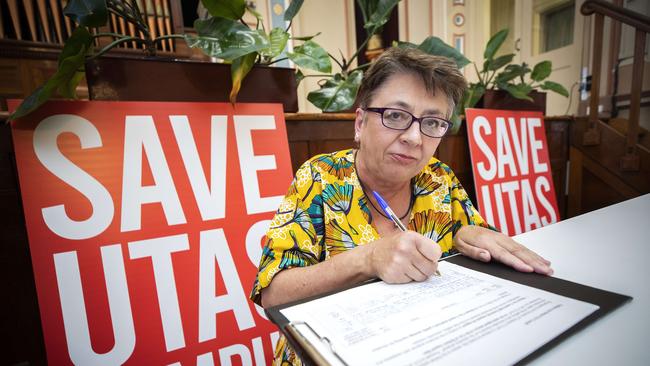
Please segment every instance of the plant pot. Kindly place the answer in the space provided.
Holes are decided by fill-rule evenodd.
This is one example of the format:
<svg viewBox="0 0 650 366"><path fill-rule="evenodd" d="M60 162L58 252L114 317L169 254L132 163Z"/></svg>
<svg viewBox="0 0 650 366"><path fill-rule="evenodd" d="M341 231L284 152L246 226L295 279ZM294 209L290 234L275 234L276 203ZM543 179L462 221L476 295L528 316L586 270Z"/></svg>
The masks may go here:
<svg viewBox="0 0 650 366"><path fill-rule="evenodd" d="M230 65L192 60L184 60L164 58L154 58L105 56L86 62L86 74L90 100L153 101L181 101L228 102L232 84ZM282 103L285 112L297 112L298 106L294 69L263 66L254 66L243 82L236 102L273 103Z"/></svg>
<svg viewBox="0 0 650 366"><path fill-rule="evenodd" d="M515 98L507 92L502 90L486 90L483 96L476 106L477 108L506 110L516 110L541 111L545 116L546 112L546 93L542 92L532 91L529 95L533 100L532 102L527 100Z"/></svg>

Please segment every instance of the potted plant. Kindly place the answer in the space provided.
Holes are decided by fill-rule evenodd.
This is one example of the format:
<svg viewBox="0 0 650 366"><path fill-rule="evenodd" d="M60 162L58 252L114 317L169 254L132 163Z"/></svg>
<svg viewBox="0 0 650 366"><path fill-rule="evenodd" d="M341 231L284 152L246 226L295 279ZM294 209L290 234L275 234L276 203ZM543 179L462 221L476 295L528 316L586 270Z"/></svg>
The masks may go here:
<svg viewBox="0 0 650 366"><path fill-rule="evenodd" d="M478 79L476 83L470 83L468 90L464 97L460 113L464 114L464 109L476 106L494 109L537 110L545 112L545 93L536 91L538 89L555 92L566 97L570 94L561 84L546 79L550 76L552 69L552 61L542 61L538 63L531 69L526 63L518 64L512 64L515 54L508 54L495 57L506 38L508 34L508 29L503 29L491 37L485 48L483 66L481 70L473 63Z"/></svg>
<svg viewBox="0 0 650 366"><path fill-rule="evenodd" d="M26 99L12 115L12 119L26 115L57 94L65 98L76 98L75 89L85 74L88 79L90 99L125 100L229 101L233 103L238 99L245 102L283 102L286 111L297 111L296 81L293 68L266 67L276 62L290 37L287 29L275 28L266 33L260 15L243 0L201 0L212 17L195 22L198 35L180 34L152 37L137 1L119 0L70 0L64 9L64 14L75 21L77 28L65 43L60 55L56 73ZM168 38L184 39L189 46L201 48L207 55L221 59L225 63L214 63L156 58L156 45ZM298 66L328 73L331 67L327 53L309 37L293 37L305 43L296 47L288 56ZM109 14L115 15L136 28L139 35L135 36L113 33L93 33L93 29L107 25ZM105 53L125 42L134 42L144 45L144 57L111 57ZM291 21L302 5L303 0L294 0L285 13L285 20ZM256 29L250 29L241 19L246 11L258 18ZM98 51L94 48L95 39L105 37L113 40ZM248 87L241 88L247 75L253 80Z"/></svg>
<svg viewBox="0 0 650 366"><path fill-rule="evenodd" d="M368 67L370 63L352 67L358 56L374 35L380 32L388 20L394 7L398 4L400 0L357 0L363 18L366 31L366 38L360 45L355 53L348 59L342 56L340 60L330 54L328 55L341 70L332 74L299 74L299 79L306 77L320 77L318 89L309 93L307 99L314 105L325 112L337 112L349 110L353 107L363 75L363 70ZM417 45L407 42L396 42L392 46L405 47L416 47L430 54L445 56L455 60L460 69L470 62L458 51L437 37L428 37L421 44Z"/></svg>
<svg viewBox="0 0 650 366"><path fill-rule="evenodd" d="M285 29L275 27L268 34L263 25L261 15L252 8L243 0L233 0L226 2L222 0L201 0L212 17L204 20L198 19L194 25L198 35L184 35L189 47L197 47L203 50L209 56L221 59L231 64L232 86L229 96L230 101L234 103L240 90L243 81L256 64L268 66L289 58L298 68L309 69L322 73L327 73L331 71L331 63L327 52L312 39L317 35L302 37L292 37L288 32L290 25ZM301 7L304 0L293 0L284 15L284 20L291 22ZM257 20L256 27L252 29L246 25L243 19L245 12L251 13ZM286 56L281 55L289 39L303 43L294 46L292 52L288 52ZM299 69L296 75L299 83L302 73ZM293 87L294 94L297 82Z"/></svg>
<svg viewBox="0 0 650 366"><path fill-rule="evenodd" d="M307 97L310 102L324 112L337 112L349 110L353 107L362 78L364 69L371 64L366 64L353 67L354 63L360 53L366 46L372 37L379 32L388 20L393 9L399 2L399 0L380 1L376 0L356 0L362 12L366 37L353 55L348 60L341 54L340 60L330 54L327 55L339 66L340 71L333 74L299 74L299 78L310 77L320 77L318 90L310 92Z"/></svg>

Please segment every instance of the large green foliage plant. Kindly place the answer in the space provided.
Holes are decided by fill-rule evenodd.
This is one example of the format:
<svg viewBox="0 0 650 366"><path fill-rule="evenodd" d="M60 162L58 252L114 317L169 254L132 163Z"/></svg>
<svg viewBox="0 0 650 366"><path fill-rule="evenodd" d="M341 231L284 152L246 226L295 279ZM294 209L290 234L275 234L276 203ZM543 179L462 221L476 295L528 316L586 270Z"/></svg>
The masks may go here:
<svg viewBox="0 0 650 366"><path fill-rule="evenodd" d="M394 8L400 0L357 0L357 4L361 10L364 22L364 27L366 31L366 37L357 50L350 58L346 60L342 55L340 60L330 54L330 58L338 65L340 70L334 74L324 75L300 75L300 77L320 77L319 88L309 93L307 98L313 105L326 112L335 112L350 109L354 104L364 71L370 64L353 66L359 55L374 34L381 32L382 28L388 21ZM428 37L421 43L416 45L408 42L397 42L392 46L405 47L416 47L430 54L445 56L455 60L460 69L470 62L460 52L446 44L440 39L436 37Z"/></svg>
<svg viewBox="0 0 650 366"><path fill-rule="evenodd" d="M99 57L122 43L135 42L144 46L144 55L155 56L158 43L170 38L184 39L189 46L201 48L209 56L218 58L231 65L232 88L230 94L230 102L235 102L243 80L255 64L270 65L282 59L281 55L289 39L301 42L287 57L299 67L324 72L331 72L331 63L326 51L312 40L313 37L291 37L287 28L274 28L267 32L264 28L261 16L243 0L201 0L211 16L207 19L195 21L196 35L184 34L176 34L153 37L142 13L140 5L142 0L70 0L64 9L64 14L75 21L76 27L73 33L66 41L58 59L58 67L54 75L27 97L12 115L11 119L19 118L30 113L57 94L65 98L75 99L77 86L83 77L86 60ZM137 37L116 33L97 33L95 29L105 26L109 22L109 15L113 15L133 25L137 31ZM303 0L293 0L285 13L284 19L290 22L302 6ZM242 20L247 11L257 19L256 27L252 29ZM95 46L95 39L108 37L112 41L99 50Z"/></svg>
<svg viewBox="0 0 650 366"><path fill-rule="evenodd" d="M339 71L332 74L306 74L298 73L299 80L305 77L319 77L319 89L309 93L307 98L313 105L326 112L335 112L349 109L353 106L363 75L363 71L369 64L354 66L359 55L364 49L373 35L379 33L390 17L391 13L400 0L357 0L357 4L361 10L364 22L364 28L366 32L366 37L352 56L347 60L341 52L340 60L330 54L327 55L339 66Z"/></svg>
<svg viewBox="0 0 650 366"><path fill-rule="evenodd" d="M532 69L525 62L520 64L512 63L515 56L514 53L497 56L498 52L507 37L509 30L503 29L493 35L489 40L484 51L484 60L480 72L475 62L473 64L478 80L470 84L459 112L464 114L464 109L474 107L483 96L488 89L496 89L505 91L516 98L532 101L530 94L533 90L539 89L554 92L566 97L570 96L568 92L561 84L546 79L550 76L552 69L552 62L547 60L537 63Z"/></svg>
<svg viewBox="0 0 650 366"><path fill-rule="evenodd" d="M275 27L269 31L265 29L261 15L247 4L244 0L201 0L211 16L209 19L195 21L194 26L198 35L185 35L188 45L202 49L207 55L221 59L231 64L232 76L232 87L229 100L234 103L243 81L246 76L255 64L270 65L289 58L299 69L308 69L323 73L331 72L332 65L327 52L312 39L316 36L298 37L292 37L289 32L291 22L301 7L304 0L293 0L284 15L284 20L290 23L286 28ZM256 25L253 29L245 23L243 17L246 12L252 14L257 20ZM283 53L289 39L295 42L292 52Z"/></svg>

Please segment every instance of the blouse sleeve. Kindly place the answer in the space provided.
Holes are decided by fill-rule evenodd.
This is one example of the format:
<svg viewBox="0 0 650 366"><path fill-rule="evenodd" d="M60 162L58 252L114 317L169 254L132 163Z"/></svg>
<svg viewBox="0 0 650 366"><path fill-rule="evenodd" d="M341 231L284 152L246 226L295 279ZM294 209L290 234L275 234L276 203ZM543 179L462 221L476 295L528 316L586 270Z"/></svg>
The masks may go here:
<svg viewBox="0 0 650 366"><path fill-rule="evenodd" d="M300 167L288 191L274 217L267 232L258 271L250 297L256 303L261 305L261 290L269 286L274 276L284 269L312 265L324 260L325 251L322 247L323 243L322 222L323 221L320 176L308 161Z"/></svg>

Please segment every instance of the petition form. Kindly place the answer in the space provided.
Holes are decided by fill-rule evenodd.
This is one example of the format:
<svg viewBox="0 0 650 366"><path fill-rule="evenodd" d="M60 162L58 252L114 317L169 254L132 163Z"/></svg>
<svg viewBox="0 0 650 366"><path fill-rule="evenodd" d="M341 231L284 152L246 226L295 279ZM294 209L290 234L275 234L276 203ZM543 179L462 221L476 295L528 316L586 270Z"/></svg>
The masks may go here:
<svg viewBox="0 0 650 366"><path fill-rule="evenodd" d="M464 364L501 365L516 363L599 308L594 305L492 276L447 262L439 262L441 277L432 277L424 282L395 285L378 282L365 285L283 309L281 313L292 323L299 324L299 332L319 349L332 364L365 365L453 365Z"/></svg>

